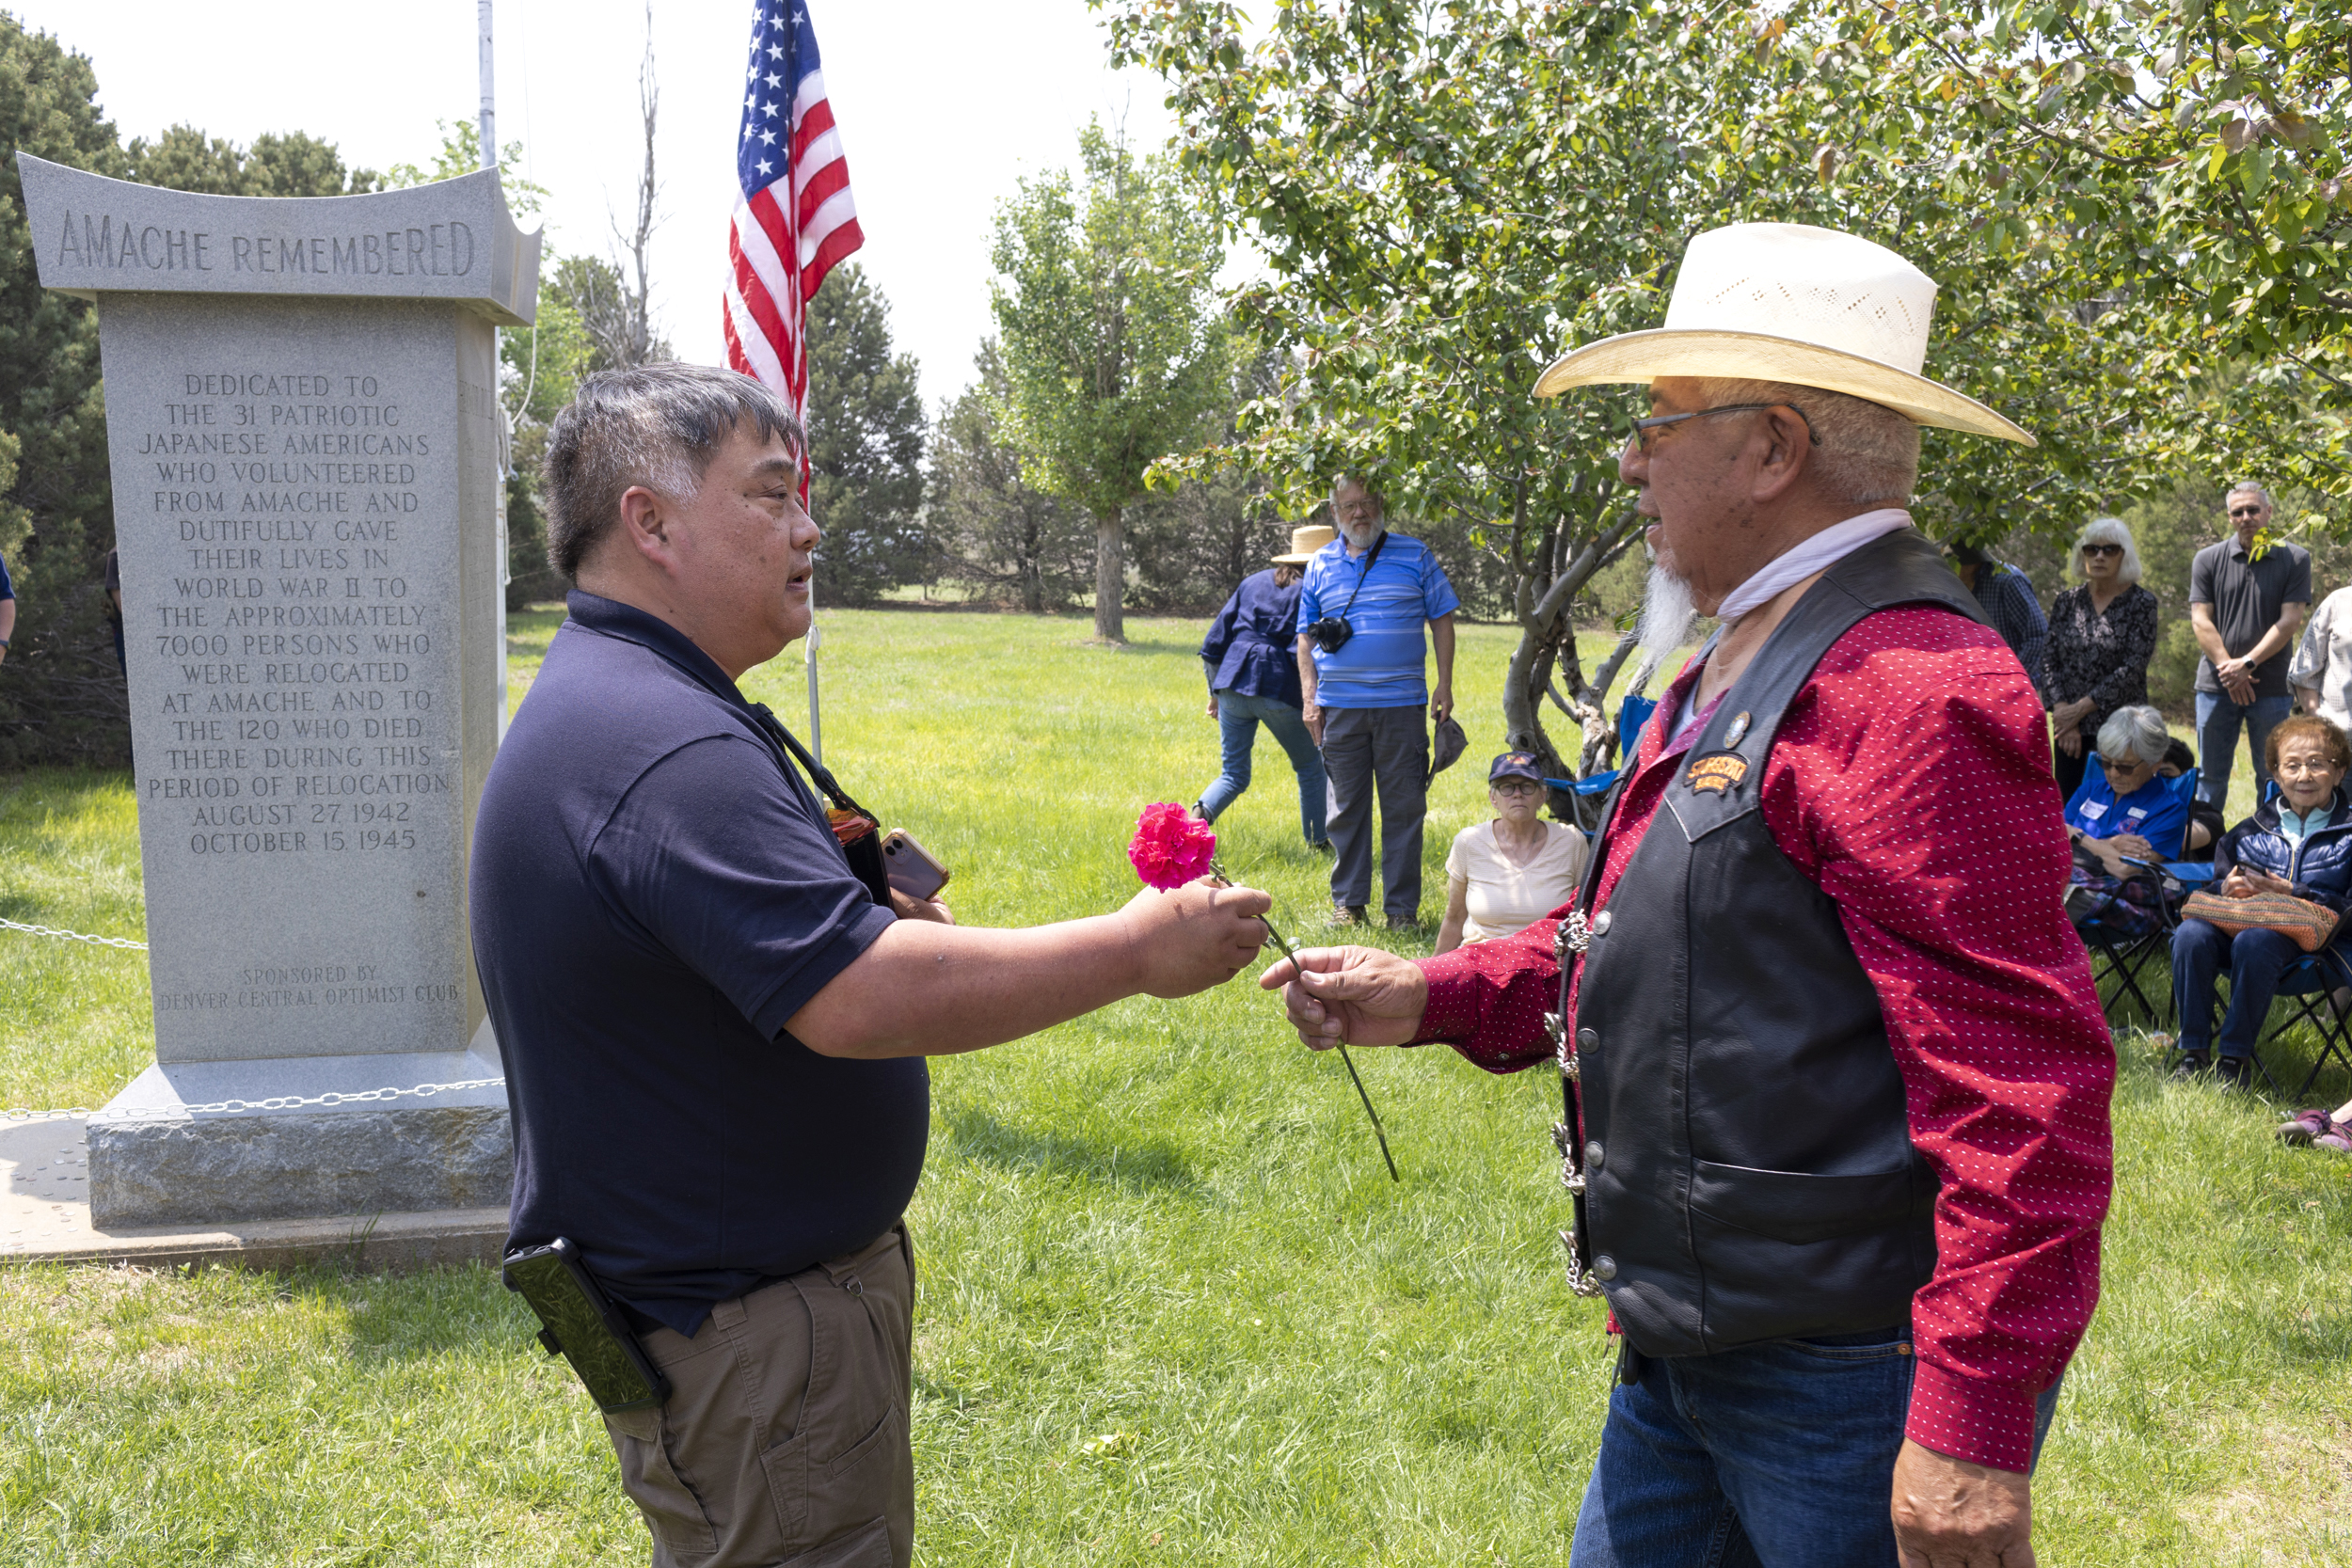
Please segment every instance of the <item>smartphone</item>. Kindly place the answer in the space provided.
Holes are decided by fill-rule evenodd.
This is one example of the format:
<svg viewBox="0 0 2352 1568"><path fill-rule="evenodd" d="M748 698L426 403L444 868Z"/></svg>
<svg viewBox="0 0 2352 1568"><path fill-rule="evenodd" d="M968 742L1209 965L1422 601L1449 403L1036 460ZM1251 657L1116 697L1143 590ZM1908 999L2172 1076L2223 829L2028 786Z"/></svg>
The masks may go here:
<svg viewBox="0 0 2352 1568"><path fill-rule="evenodd" d="M934 900L950 880L951 873L903 830L892 829L881 845L889 883L894 889L916 899Z"/></svg>
<svg viewBox="0 0 2352 1568"><path fill-rule="evenodd" d="M504 1258L502 1275L506 1288L521 1294L544 1325L537 1338L550 1354L563 1354L603 1411L614 1413L661 1405L671 1394L671 1384L645 1354L624 1317L588 1273L574 1243L561 1237L548 1245L519 1249Z"/></svg>

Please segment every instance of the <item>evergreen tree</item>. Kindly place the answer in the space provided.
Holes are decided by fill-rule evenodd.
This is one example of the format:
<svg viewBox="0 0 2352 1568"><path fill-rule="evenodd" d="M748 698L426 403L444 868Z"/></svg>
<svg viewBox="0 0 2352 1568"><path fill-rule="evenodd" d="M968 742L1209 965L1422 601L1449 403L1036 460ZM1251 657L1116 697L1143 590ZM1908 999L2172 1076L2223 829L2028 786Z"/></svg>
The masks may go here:
<svg viewBox="0 0 2352 1568"><path fill-rule="evenodd" d="M848 604L871 602L891 587L923 579L932 557L922 524L925 423L914 357L892 352L887 302L855 263L837 268L807 308L811 512L825 534L818 555L818 591L822 599Z"/></svg>
<svg viewBox="0 0 2352 1568"><path fill-rule="evenodd" d="M15 578L20 613L7 661L0 669L0 767L40 762L122 762L128 753L125 710L105 616L101 570L113 531L96 313L88 302L45 291L40 284L16 161L18 151L115 177L127 173L115 129L96 109L97 82L89 60L0 12L0 546Z"/></svg>
<svg viewBox="0 0 2352 1568"><path fill-rule="evenodd" d="M195 126L171 126L151 143L135 138L126 150L126 176L144 183L202 194L284 197L312 197L367 193L380 188L381 180L373 169L346 170L336 147L304 133L262 135L248 150L224 138L210 137Z"/></svg>
<svg viewBox="0 0 2352 1568"><path fill-rule="evenodd" d="M976 360L979 380L942 409L931 442L930 519L938 548L953 575L976 586L1009 590L1009 600L1032 615L1058 610L1091 585L1093 533L1090 518L1024 482L1020 455L1006 442L996 416L1008 394L997 343L984 340Z"/></svg>
<svg viewBox="0 0 2352 1568"><path fill-rule="evenodd" d="M127 700L113 649L102 580L114 530L96 313L88 302L42 289L15 162L19 151L103 175L203 193L262 196L329 196L376 189L373 171L347 169L334 146L300 133L262 135L247 150L183 124L125 149L96 107L98 86L91 61L0 11L0 546L14 578L20 612L8 658L0 668L0 767L71 763L121 765L129 760Z"/></svg>

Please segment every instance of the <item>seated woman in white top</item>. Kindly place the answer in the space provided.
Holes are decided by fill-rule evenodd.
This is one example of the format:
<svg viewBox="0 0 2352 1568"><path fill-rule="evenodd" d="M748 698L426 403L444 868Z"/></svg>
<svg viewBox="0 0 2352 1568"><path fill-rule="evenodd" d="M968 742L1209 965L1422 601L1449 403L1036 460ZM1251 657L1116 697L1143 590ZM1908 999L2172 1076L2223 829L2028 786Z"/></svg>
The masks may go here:
<svg viewBox="0 0 2352 1568"><path fill-rule="evenodd" d="M1546 789L1533 755L1507 752L1494 759L1489 770L1489 794L1496 818L1466 828L1455 837L1447 857L1448 905L1434 950L1440 955L1464 944L1514 935L1573 898L1590 854L1584 835L1571 827L1538 818Z"/></svg>

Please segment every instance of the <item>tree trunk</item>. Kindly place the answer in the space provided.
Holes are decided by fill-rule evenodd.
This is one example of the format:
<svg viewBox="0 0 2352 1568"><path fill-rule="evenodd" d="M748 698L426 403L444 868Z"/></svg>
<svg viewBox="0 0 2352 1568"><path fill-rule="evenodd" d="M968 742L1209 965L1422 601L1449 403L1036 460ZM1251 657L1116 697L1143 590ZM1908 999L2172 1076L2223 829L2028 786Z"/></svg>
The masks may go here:
<svg viewBox="0 0 2352 1568"><path fill-rule="evenodd" d="M1034 511L1026 514L1017 562L1024 608L1028 614L1037 615L1044 612L1044 594L1042 581L1041 531Z"/></svg>
<svg viewBox="0 0 2352 1568"><path fill-rule="evenodd" d="M1508 665L1503 698L1507 748L1534 752L1549 778L1584 778L1608 764L1614 734L1604 705L1609 688L1635 645L1634 635L1626 633L1588 683L1576 647L1571 608L1576 593L1628 546L1641 518L1628 511L1581 544L1565 527L1545 531L1532 555L1519 556L1516 601L1522 638ZM1579 726L1579 743L1572 753L1563 755L1546 730L1541 709L1547 700ZM1578 797L1563 789L1549 795L1554 817L1576 821ZM1565 698L1555 681L1555 671L1565 688Z"/></svg>
<svg viewBox="0 0 2352 1568"><path fill-rule="evenodd" d="M1123 601L1124 578L1123 518L1121 510L1114 507L1096 513L1097 548L1094 630L1097 641L1123 644Z"/></svg>

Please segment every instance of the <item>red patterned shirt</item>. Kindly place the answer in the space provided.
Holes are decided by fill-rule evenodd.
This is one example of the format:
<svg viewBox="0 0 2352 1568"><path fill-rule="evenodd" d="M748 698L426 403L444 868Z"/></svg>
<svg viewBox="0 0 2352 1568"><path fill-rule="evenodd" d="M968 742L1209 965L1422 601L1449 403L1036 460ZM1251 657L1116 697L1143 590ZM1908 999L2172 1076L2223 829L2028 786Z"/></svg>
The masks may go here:
<svg viewBox="0 0 2352 1568"><path fill-rule="evenodd" d="M2082 945L2062 911L2070 859L2040 703L2021 666L1994 632L1947 610L1904 606L1867 616L1835 643L1788 707L1763 772L1762 816L1776 847L1837 904L1844 929L1878 993L1907 1096L1910 1136L1943 1181L1935 1213L1938 1265L1913 1303L1917 1365L1907 1435L1942 1454L2018 1473L2029 1467L2035 1399L2065 1368L2098 1299L2100 1227L2109 1202L2112 1164L2108 1109L2115 1058ZM1424 962L1430 991L1421 1039L1446 1042L1488 1070L1511 1072L1551 1057L1541 1019L1558 1001L1554 931L1565 908L1512 939L1470 945ZM1699 673L1693 665L1679 676L1643 735L1603 854L1595 908L1605 907L1699 725L1669 743L1663 734Z"/></svg>

